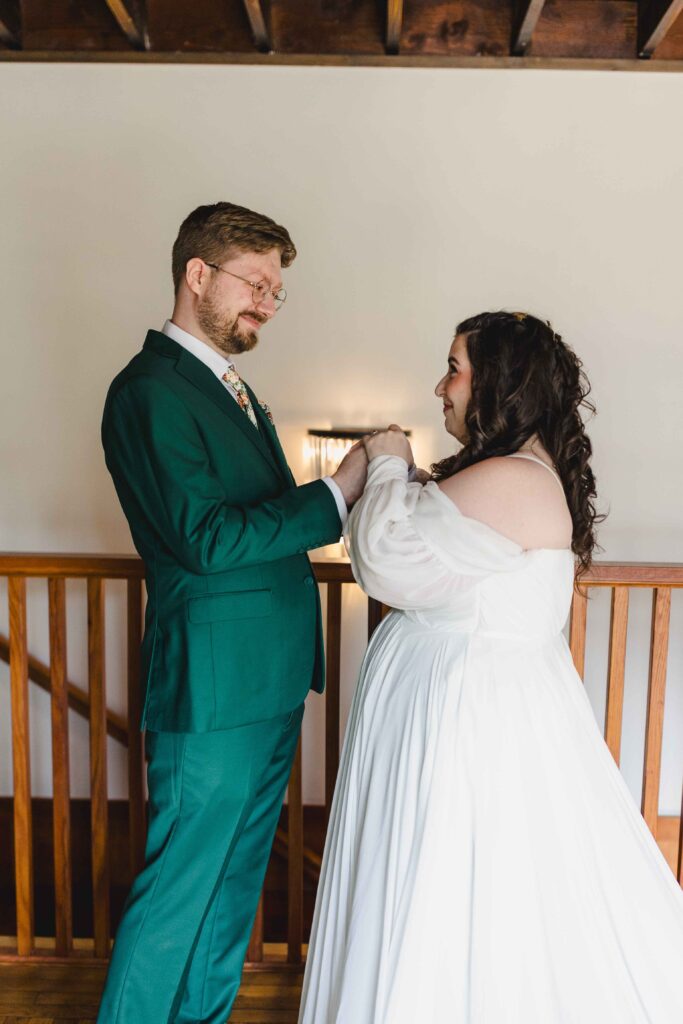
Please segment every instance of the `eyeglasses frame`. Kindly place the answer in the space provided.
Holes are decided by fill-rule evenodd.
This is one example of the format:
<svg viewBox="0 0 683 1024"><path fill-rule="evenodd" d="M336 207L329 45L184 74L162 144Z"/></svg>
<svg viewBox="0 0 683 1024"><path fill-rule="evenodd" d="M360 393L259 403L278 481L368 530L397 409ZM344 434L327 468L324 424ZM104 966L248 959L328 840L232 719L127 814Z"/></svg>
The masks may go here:
<svg viewBox="0 0 683 1024"><path fill-rule="evenodd" d="M234 273L216 264L203 260L206 266L234 277L249 285L252 289L252 299L257 306L263 302L269 293L273 299L276 311L279 310L286 300L287 293L283 286L276 291L270 288L261 298L257 299L256 289L261 287L265 283L263 280L255 282Z"/></svg>

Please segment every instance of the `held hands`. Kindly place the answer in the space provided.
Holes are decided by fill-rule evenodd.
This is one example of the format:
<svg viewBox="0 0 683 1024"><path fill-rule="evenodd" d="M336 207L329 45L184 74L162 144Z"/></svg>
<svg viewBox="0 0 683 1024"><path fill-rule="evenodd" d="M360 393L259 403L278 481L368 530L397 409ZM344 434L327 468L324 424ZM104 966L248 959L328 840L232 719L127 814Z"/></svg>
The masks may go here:
<svg viewBox="0 0 683 1024"><path fill-rule="evenodd" d="M414 466L412 449L405 434L398 425L392 424L386 430L378 431L365 437L351 448L340 464L332 478L340 488L349 509L362 494L367 480L368 460L380 455L396 455L404 459L410 468ZM426 483L431 477L427 471L418 468L415 479L422 484Z"/></svg>
<svg viewBox="0 0 683 1024"><path fill-rule="evenodd" d="M385 430L377 431L363 438L363 443L368 460L381 455L388 455L397 456L404 459L410 467L414 465L413 455L411 446L403 430L397 424L392 424Z"/></svg>

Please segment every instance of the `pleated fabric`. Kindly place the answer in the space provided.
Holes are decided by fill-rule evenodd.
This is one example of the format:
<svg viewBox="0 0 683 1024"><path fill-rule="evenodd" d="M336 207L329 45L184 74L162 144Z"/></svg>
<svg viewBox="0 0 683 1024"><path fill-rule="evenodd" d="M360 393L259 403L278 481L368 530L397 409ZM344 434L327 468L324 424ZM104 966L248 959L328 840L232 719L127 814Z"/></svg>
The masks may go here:
<svg viewBox="0 0 683 1024"><path fill-rule="evenodd" d="M600 733L562 632L571 602L574 566L570 550L526 550L485 525L463 515L435 484L409 484L404 460L386 456L372 460L366 492L351 514L348 540L354 573L363 590L395 608L376 631L365 657L348 722L327 838L303 988L299 1024L683 1024L683 894L634 803Z"/></svg>

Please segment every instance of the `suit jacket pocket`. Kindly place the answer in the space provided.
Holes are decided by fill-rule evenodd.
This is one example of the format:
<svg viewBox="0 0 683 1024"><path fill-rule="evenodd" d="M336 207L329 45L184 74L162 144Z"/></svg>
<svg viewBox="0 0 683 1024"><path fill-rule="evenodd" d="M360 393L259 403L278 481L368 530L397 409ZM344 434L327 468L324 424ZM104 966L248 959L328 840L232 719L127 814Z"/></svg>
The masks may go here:
<svg viewBox="0 0 683 1024"><path fill-rule="evenodd" d="M188 620L193 623L209 623L230 620L258 618L271 615L272 605L272 593L270 589L260 589L228 592L198 596L188 600Z"/></svg>

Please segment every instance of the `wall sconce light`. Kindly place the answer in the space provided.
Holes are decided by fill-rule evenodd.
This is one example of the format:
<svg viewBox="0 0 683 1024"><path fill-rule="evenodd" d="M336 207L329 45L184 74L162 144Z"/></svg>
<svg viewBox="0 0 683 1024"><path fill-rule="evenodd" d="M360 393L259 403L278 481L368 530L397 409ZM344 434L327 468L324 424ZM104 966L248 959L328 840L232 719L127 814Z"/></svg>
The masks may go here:
<svg viewBox="0 0 683 1024"><path fill-rule="evenodd" d="M304 454L308 478L312 480L333 475L342 459L353 445L365 435L382 428L366 427L342 427L327 429L309 429L304 443ZM338 561L347 559L344 543L340 542L326 546L318 550L316 557ZM411 431L405 430L406 435L410 436Z"/></svg>
<svg viewBox="0 0 683 1024"><path fill-rule="evenodd" d="M320 429L308 429L305 444L305 458L312 479L333 475L341 461L353 445L365 435L370 433L374 430L384 428L366 427L340 427L326 430ZM411 431L405 430L406 435L410 437Z"/></svg>

